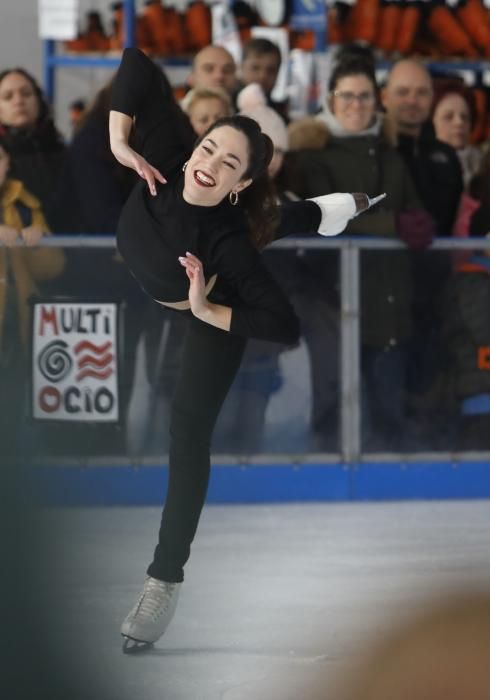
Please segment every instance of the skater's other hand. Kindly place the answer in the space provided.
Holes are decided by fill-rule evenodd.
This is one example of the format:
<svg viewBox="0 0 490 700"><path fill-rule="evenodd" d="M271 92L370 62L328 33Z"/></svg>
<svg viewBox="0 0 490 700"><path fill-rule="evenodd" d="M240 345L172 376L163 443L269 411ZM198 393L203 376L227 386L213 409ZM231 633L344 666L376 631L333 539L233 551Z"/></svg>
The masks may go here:
<svg viewBox="0 0 490 700"><path fill-rule="evenodd" d="M192 312L195 316L199 317L207 307L207 301L205 287L205 281L202 263L197 257L186 251L186 257L179 257L179 262L185 269L190 282L189 289L189 301Z"/></svg>
<svg viewBox="0 0 490 700"><path fill-rule="evenodd" d="M359 192L355 192L351 194L353 195L356 207L356 214L366 211L369 207L369 198L367 194Z"/></svg>

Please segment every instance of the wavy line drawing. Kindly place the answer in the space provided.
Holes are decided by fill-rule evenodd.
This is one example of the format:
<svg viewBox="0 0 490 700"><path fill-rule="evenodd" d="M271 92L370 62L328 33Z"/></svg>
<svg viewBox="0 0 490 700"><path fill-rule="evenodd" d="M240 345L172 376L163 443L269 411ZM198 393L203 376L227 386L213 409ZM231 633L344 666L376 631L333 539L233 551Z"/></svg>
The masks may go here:
<svg viewBox="0 0 490 700"><path fill-rule="evenodd" d="M91 377L95 379L105 380L109 377L114 373L114 368L110 367L103 371L96 371L92 369L88 368L82 369L76 376L76 381L80 381L87 377Z"/></svg>
<svg viewBox="0 0 490 700"><path fill-rule="evenodd" d="M88 365L92 365L96 367L103 368L105 367L113 361L114 357L111 353L101 358L96 358L89 355L85 355L78 360L78 367L82 368Z"/></svg>
<svg viewBox="0 0 490 700"><path fill-rule="evenodd" d="M96 345L91 342L86 340L82 340L74 346L74 352L77 354L86 349L91 351L97 354L102 354L106 352L112 345L112 341L108 341L102 345Z"/></svg>

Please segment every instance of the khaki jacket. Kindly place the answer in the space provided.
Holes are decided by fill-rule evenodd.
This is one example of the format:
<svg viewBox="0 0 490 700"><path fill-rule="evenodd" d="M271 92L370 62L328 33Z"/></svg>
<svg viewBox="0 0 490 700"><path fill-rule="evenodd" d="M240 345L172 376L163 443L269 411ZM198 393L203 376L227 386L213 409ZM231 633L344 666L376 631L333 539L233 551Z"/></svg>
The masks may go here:
<svg viewBox="0 0 490 700"><path fill-rule="evenodd" d="M9 272L14 281L21 337L25 345L28 338L29 306L27 302L31 295L38 293L37 283L54 278L62 272L64 265L64 252L60 249L44 247L20 248L8 248L0 245L0 348L3 341L2 334L7 295ZM0 208L2 212L3 224L20 230L26 226L18 209L23 208L30 216L30 225L39 227L49 233L47 225L39 201L25 189L23 183L18 180L7 179L0 193Z"/></svg>

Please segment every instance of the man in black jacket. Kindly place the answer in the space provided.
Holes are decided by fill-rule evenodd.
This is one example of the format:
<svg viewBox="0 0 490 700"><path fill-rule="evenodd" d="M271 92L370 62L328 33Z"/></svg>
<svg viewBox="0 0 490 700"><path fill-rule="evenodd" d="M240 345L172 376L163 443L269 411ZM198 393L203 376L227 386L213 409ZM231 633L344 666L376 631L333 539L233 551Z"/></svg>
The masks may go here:
<svg viewBox="0 0 490 700"><path fill-rule="evenodd" d="M437 235L446 236L450 235L463 187L463 180L461 168L456 152L451 146L436 139L429 117L433 98L433 89L431 76L423 65L413 60L401 60L394 65L388 75L386 84L382 92L382 102L387 114L388 119L395 132L398 149L410 170L414 184L425 207L436 221Z"/></svg>
<svg viewBox="0 0 490 700"><path fill-rule="evenodd" d="M429 117L433 98L433 88L431 76L423 65L413 60L406 59L395 63L388 75L381 99L387 115L387 121L393 132L398 149L409 169L416 189L426 210L430 212L435 222L437 236L450 236L463 188L463 178L458 156L452 147L436 139ZM437 312L437 300L450 273L450 255L446 252L411 251L414 285L414 338L411 356L408 391L415 399L421 425L430 425L425 419L431 413L432 434L428 436L430 443L427 447L437 447L441 434L444 448L446 418L443 408L443 400L436 388L444 384L443 375L446 362L440 336L440 319ZM434 402L440 409L440 421L434 420Z"/></svg>

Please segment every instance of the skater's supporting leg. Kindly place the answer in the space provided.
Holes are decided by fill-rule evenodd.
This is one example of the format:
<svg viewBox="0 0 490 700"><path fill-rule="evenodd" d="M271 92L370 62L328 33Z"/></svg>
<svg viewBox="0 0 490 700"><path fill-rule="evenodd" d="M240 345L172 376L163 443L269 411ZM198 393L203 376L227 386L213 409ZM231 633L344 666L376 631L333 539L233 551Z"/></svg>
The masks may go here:
<svg viewBox="0 0 490 700"><path fill-rule="evenodd" d="M150 576L168 582L179 582L183 580L183 567L188 558L207 491L210 467L210 442L216 420L227 393L239 368L246 342L243 338L191 319L183 348L181 365L173 399L170 430L171 439L169 454L169 479L167 497L160 528L159 541L155 551L154 560L147 570Z"/></svg>

